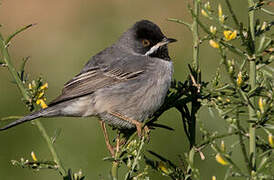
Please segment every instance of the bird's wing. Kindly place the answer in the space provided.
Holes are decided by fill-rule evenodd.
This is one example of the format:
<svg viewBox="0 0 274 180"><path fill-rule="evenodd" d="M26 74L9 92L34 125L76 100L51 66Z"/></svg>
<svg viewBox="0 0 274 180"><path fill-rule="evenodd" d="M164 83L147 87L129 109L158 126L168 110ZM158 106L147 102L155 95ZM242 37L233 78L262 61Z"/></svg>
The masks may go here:
<svg viewBox="0 0 274 180"><path fill-rule="evenodd" d="M117 62L114 62L107 67L94 67L89 69L91 70L79 74L65 84L61 95L51 102L49 105L50 106L72 99L86 95L91 94L97 90L104 87L113 85L122 82L135 78L140 75L144 73L145 69L145 64L148 62L144 62L146 58L133 56L124 59Z"/></svg>

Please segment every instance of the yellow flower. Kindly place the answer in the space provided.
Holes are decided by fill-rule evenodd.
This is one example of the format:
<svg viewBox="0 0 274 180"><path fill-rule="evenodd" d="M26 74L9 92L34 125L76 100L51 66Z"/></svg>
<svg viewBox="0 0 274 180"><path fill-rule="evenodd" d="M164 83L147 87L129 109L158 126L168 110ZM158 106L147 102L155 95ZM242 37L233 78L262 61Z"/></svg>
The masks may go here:
<svg viewBox="0 0 274 180"><path fill-rule="evenodd" d="M269 133L268 138L269 145L273 148L274 148L273 136L272 133Z"/></svg>
<svg viewBox="0 0 274 180"><path fill-rule="evenodd" d="M241 70L238 74L237 79L237 84L240 88L242 86L243 82Z"/></svg>
<svg viewBox="0 0 274 180"><path fill-rule="evenodd" d="M44 91L43 91L39 93L38 98L39 99L41 99L44 95Z"/></svg>
<svg viewBox="0 0 274 180"><path fill-rule="evenodd" d="M31 158L32 156L33 161L38 161L36 156L34 152L32 150L31 154Z"/></svg>
<svg viewBox="0 0 274 180"><path fill-rule="evenodd" d="M218 43L213 40L209 40L209 43L211 47L215 48L219 48L220 47Z"/></svg>
<svg viewBox="0 0 274 180"><path fill-rule="evenodd" d="M219 21L222 23L224 23L225 16L223 14L222 8L220 4L218 6L218 11Z"/></svg>
<svg viewBox="0 0 274 180"><path fill-rule="evenodd" d="M158 164L158 168L164 173L167 174L171 173L170 172L167 167L166 167L164 162L160 161Z"/></svg>
<svg viewBox="0 0 274 180"><path fill-rule="evenodd" d="M237 31L235 30L232 32L231 30L227 30L223 32L224 36L226 41L229 41L235 39L237 35Z"/></svg>
<svg viewBox="0 0 274 180"><path fill-rule="evenodd" d="M222 156L218 153L215 157L217 162L221 164L222 165L228 165L228 162L225 160L224 160Z"/></svg>
<svg viewBox="0 0 274 180"><path fill-rule="evenodd" d="M43 109L48 107L44 100L43 99L39 99L35 102L43 108Z"/></svg>
<svg viewBox="0 0 274 180"><path fill-rule="evenodd" d="M209 16L205 10L203 9L202 8L201 13L204 17L209 17Z"/></svg>
<svg viewBox="0 0 274 180"><path fill-rule="evenodd" d="M216 180L216 176L212 176L212 180Z"/></svg>
<svg viewBox="0 0 274 180"><path fill-rule="evenodd" d="M215 26L210 26L210 32L215 35L217 30Z"/></svg>
<svg viewBox="0 0 274 180"><path fill-rule="evenodd" d="M48 88L48 83L46 83L40 87L40 90L43 90Z"/></svg>

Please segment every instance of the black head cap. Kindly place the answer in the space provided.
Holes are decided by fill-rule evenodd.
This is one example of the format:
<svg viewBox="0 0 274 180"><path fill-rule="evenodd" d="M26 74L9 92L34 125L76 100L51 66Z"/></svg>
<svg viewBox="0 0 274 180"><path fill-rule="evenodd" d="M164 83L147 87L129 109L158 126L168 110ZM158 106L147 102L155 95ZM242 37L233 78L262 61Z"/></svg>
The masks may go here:
<svg viewBox="0 0 274 180"><path fill-rule="evenodd" d="M142 20L137 22L130 28L130 29L123 34L117 43L117 44L125 49L134 53L145 55L148 55L152 57L158 57L164 59L169 60L167 45L169 42L166 40L168 40L157 25L150 21L146 20ZM162 43L158 48L158 45L156 49L156 45L159 43L166 41L167 43Z"/></svg>

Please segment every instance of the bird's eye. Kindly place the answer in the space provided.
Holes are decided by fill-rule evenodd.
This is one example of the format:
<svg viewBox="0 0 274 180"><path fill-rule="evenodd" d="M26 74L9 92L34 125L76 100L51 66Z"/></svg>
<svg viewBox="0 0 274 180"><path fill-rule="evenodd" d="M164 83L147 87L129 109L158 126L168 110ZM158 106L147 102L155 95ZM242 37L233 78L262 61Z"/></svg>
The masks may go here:
<svg viewBox="0 0 274 180"><path fill-rule="evenodd" d="M143 39L142 42L143 46L146 47L150 45L150 41L146 39Z"/></svg>

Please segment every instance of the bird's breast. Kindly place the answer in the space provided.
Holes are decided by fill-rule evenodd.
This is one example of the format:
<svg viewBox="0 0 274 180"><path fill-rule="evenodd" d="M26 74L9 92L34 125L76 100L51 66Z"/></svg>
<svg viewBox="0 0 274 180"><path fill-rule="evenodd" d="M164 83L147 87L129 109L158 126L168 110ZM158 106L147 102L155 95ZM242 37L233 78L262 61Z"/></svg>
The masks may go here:
<svg viewBox="0 0 274 180"><path fill-rule="evenodd" d="M155 69L154 70L152 74L147 81L146 90L143 97L142 96L143 101L142 104L144 111L148 111L149 115L153 114L156 110L157 111L164 102L167 92L171 84L172 77L173 73L173 65L171 61L168 61L158 60L157 65L156 63L155 67L150 67Z"/></svg>

